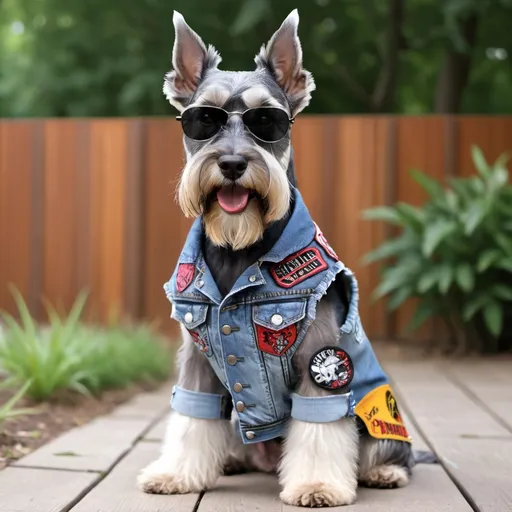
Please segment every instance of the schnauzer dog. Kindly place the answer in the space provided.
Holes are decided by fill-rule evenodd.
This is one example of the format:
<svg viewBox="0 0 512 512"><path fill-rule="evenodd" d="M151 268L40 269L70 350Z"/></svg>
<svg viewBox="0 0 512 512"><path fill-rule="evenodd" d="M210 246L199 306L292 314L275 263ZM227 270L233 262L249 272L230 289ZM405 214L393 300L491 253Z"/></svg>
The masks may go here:
<svg viewBox="0 0 512 512"><path fill-rule="evenodd" d="M414 462L409 438L388 381L376 359L359 319L357 282L351 271L345 267L311 218L296 185L290 131L295 118L308 104L315 86L312 75L303 68L301 45L298 36L298 12L294 10L255 58L256 70L247 72L219 71L220 55L211 45L207 47L179 13L174 13L175 39L172 58L173 70L166 74L163 91L170 103L179 110L184 136L186 162L176 194L184 215L196 218L171 279L164 287L172 306L172 317L180 322L183 342L179 352L179 375L171 400L172 409L162 455L139 474L138 483L144 492L168 494L197 492L213 487L219 475L247 471L277 472L282 489L280 497L286 504L304 506L336 506L354 503L358 484L383 488L400 487L408 484Z"/></svg>

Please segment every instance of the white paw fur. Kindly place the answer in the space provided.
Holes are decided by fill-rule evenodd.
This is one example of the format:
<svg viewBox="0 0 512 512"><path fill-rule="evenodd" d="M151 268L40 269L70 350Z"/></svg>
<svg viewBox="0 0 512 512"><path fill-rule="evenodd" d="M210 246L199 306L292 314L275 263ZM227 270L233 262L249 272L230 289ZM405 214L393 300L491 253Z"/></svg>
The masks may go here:
<svg viewBox="0 0 512 512"><path fill-rule="evenodd" d="M361 482L368 487L385 488L397 488L406 486L409 482L409 476L406 469L401 466L391 464L389 465L382 465L371 468L361 479Z"/></svg>
<svg viewBox="0 0 512 512"><path fill-rule="evenodd" d="M230 429L229 422L222 420L205 420L184 416L174 411L170 417L165 440L161 455L158 459L142 470L138 477L137 482L140 489L147 493L164 494L183 494L202 491L213 486L221 473L228 449L228 442L230 435Z"/></svg>
<svg viewBox="0 0 512 512"><path fill-rule="evenodd" d="M310 423L292 420L284 448L284 453L279 469L280 482L283 488L280 497L285 504L309 507L349 505L355 501L357 488L358 454L358 435L355 423L351 418L329 423Z"/></svg>

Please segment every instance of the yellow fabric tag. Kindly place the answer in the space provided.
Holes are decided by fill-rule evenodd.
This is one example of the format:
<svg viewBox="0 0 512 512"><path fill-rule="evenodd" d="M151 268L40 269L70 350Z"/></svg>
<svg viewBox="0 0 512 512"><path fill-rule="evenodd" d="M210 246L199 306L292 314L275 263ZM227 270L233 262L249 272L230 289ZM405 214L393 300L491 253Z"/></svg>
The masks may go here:
<svg viewBox="0 0 512 512"><path fill-rule="evenodd" d="M409 442L411 441L399 411L395 397L390 386L387 384L378 387L369 392L355 407L355 412L360 419L364 422L371 436L378 439L390 439Z"/></svg>

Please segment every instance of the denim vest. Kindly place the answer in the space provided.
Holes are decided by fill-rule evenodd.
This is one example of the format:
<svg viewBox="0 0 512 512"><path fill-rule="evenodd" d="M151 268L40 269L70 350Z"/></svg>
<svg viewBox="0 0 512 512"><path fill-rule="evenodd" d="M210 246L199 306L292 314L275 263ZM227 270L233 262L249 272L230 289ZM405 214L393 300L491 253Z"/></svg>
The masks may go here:
<svg viewBox="0 0 512 512"><path fill-rule="evenodd" d="M377 360L362 327L358 312L358 286L353 274L340 261L312 219L298 190L294 189L294 207L283 233L271 250L243 272L227 295L222 297L201 252L202 218L197 218L190 231L173 275L164 288L172 306L171 316L189 331L197 348L209 362L226 389L226 395L193 392L174 386L171 407L183 414L204 419L229 418L233 407L237 413L239 430L244 443L259 442L282 436L290 416L303 421L327 422L358 414L372 433L370 425L379 417L378 405L384 409L384 392L390 392L388 381ZM348 311L331 343L349 354L354 366L354 375L348 392L313 398L302 397L293 392L298 380L291 361L315 317L317 304L331 284L341 278L349 289ZM387 438L406 440L407 434L392 427L400 418L395 416L395 422L388 418L387 427L376 424L373 429ZM358 404L364 406L362 412L358 413ZM376 389L379 396L371 398Z"/></svg>

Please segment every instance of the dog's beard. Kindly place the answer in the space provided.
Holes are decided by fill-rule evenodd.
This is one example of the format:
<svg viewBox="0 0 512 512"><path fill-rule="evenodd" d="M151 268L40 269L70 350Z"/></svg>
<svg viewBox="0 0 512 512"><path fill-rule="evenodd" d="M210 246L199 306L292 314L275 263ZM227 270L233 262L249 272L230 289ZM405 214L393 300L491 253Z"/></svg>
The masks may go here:
<svg viewBox="0 0 512 512"><path fill-rule="evenodd" d="M245 209L239 213L227 213L214 198L215 190L233 183L223 177L217 164L218 152L214 149L205 149L192 156L187 163L183 171L178 190L178 202L186 217L197 217L202 213L206 234L214 244L239 250L254 244L260 240L269 224L283 218L288 212L291 193L286 173L287 159L284 168L272 154L258 148L243 154L249 161L247 169L235 184L250 190L255 196L251 197Z"/></svg>

